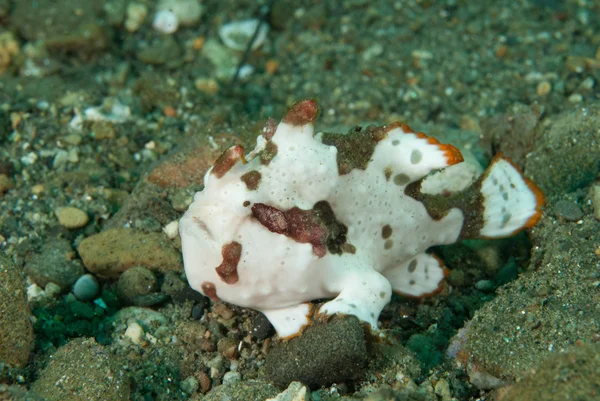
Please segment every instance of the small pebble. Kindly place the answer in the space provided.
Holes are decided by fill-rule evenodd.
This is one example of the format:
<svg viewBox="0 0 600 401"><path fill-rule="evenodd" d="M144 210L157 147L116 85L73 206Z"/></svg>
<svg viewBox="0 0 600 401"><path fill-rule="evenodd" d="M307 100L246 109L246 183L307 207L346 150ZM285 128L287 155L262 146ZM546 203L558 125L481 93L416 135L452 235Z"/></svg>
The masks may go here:
<svg viewBox="0 0 600 401"><path fill-rule="evenodd" d="M142 337L144 333L144 331L142 327L136 322L133 322L129 323L127 328L124 334L124 336L130 339L134 344L138 344L142 341Z"/></svg>
<svg viewBox="0 0 600 401"><path fill-rule="evenodd" d="M179 25L184 26L191 26L196 24L199 22L203 12L202 2L198 0L159 0L157 7L157 12L165 11L169 11L173 13L177 19Z"/></svg>
<svg viewBox="0 0 600 401"><path fill-rule="evenodd" d="M8 176L4 174L0 174L0 196L14 187L14 183L12 181Z"/></svg>
<svg viewBox="0 0 600 401"><path fill-rule="evenodd" d="M252 321L250 333L253 337L259 340L263 340L270 336L274 331L273 327L264 314L258 313Z"/></svg>
<svg viewBox="0 0 600 401"><path fill-rule="evenodd" d="M237 355L238 341L232 338L228 337L224 337L219 340L217 344L217 348L218 352L222 354L225 357L230 360L234 359Z"/></svg>
<svg viewBox="0 0 600 401"><path fill-rule="evenodd" d="M236 383L240 381L241 381L241 374L238 372L234 372L230 371L230 372L225 373L223 377L223 383L224 385Z"/></svg>
<svg viewBox="0 0 600 401"><path fill-rule="evenodd" d="M57 217L60 225L68 229L75 229L83 227L89 222L89 218L87 214L83 211L77 208L73 207L60 207L55 210L55 214Z"/></svg>
<svg viewBox="0 0 600 401"><path fill-rule="evenodd" d="M86 274L78 278L73 287L73 293L78 300L85 302L90 301L96 298L99 292L99 285L95 277L91 274Z"/></svg>
<svg viewBox="0 0 600 401"><path fill-rule="evenodd" d="M59 285L52 282L50 282L45 286L44 291L46 296L53 298L57 297L62 291L62 289Z"/></svg>
<svg viewBox="0 0 600 401"><path fill-rule="evenodd" d="M181 382L180 385L181 390L185 392L186 394L190 394L191 395L197 392L200 386L200 385L197 379L192 376L190 376Z"/></svg>
<svg viewBox="0 0 600 401"><path fill-rule="evenodd" d="M219 36L225 45L231 49L240 51L244 51L253 36L258 24L260 23L258 19L249 19L245 20L235 21L226 24L221 27L218 32ZM266 39L269 29L267 24L264 23L260 25L259 31L252 45L252 50L255 50L261 46Z"/></svg>
<svg viewBox="0 0 600 401"><path fill-rule="evenodd" d="M36 195L40 196L39 195L43 194L45 188L42 184L39 184L32 186L31 189L32 194Z"/></svg>
<svg viewBox="0 0 600 401"><path fill-rule="evenodd" d="M552 88L550 83L547 81L541 81L537 86L536 91L539 96L545 96L549 94Z"/></svg>
<svg viewBox="0 0 600 401"><path fill-rule="evenodd" d="M126 11L126 15L125 28L130 32L135 32L141 28L148 13L148 9L146 5L141 3L132 2L128 4Z"/></svg>
<svg viewBox="0 0 600 401"><path fill-rule="evenodd" d="M568 97L568 101L571 103L579 103L583 101L583 97L581 94L577 93L573 93Z"/></svg>
<svg viewBox="0 0 600 401"><path fill-rule="evenodd" d="M169 223L165 226L163 228L163 232L166 234L169 239L173 239L177 238L178 234L178 221L176 220Z"/></svg>
<svg viewBox="0 0 600 401"><path fill-rule="evenodd" d="M580 221L583 217L583 213L580 207L575 203L570 201L564 200L559 200L554 206L553 211L555 216L563 219L567 221Z"/></svg>
<svg viewBox="0 0 600 401"><path fill-rule="evenodd" d="M122 273L117 283L117 292L120 298L130 303L137 297L150 294L156 291L156 278L153 272L141 266L134 266Z"/></svg>
<svg viewBox="0 0 600 401"><path fill-rule="evenodd" d="M197 303L193 306L191 314L192 314L192 319L196 320L200 320L203 317L205 308L206 306L204 302L201 302Z"/></svg>
<svg viewBox="0 0 600 401"><path fill-rule="evenodd" d="M475 288L481 291L485 292L489 292L494 290L495 286L492 280L481 280L475 283Z"/></svg>
<svg viewBox="0 0 600 401"><path fill-rule="evenodd" d="M213 312L217 314L223 318L227 320L231 319L235 314L230 308L223 303L222 302L218 302L214 304L213 308Z"/></svg>
<svg viewBox="0 0 600 401"><path fill-rule="evenodd" d="M200 389L203 394L208 392L211 388L212 384L212 382L210 378L206 372L202 371L201 371L197 373L198 381L200 385Z"/></svg>
<svg viewBox="0 0 600 401"><path fill-rule="evenodd" d="M442 401L449 401L452 399L452 395L450 389L450 387L448 381L444 379L440 379L435 386L435 394L441 397Z"/></svg>
<svg viewBox="0 0 600 401"><path fill-rule="evenodd" d="M219 85L217 81L213 79L209 78L197 78L194 83L196 88L201 92L208 95L215 95L219 90Z"/></svg>

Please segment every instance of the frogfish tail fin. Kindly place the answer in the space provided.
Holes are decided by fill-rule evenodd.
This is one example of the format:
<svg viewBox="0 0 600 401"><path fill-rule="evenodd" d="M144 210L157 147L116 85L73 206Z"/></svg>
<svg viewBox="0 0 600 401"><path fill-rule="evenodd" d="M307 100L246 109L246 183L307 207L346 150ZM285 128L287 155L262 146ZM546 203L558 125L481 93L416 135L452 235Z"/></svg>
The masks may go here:
<svg viewBox="0 0 600 401"><path fill-rule="evenodd" d="M542 214L541 208L545 203L545 198L543 193L532 181L525 177L521 171L512 161L501 154L497 154L488 168L473 185L471 194L478 199L476 210L465 211L465 221L461 234L461 238L501 238L511 236L527 228L533 227L539 220Z"/></svg>

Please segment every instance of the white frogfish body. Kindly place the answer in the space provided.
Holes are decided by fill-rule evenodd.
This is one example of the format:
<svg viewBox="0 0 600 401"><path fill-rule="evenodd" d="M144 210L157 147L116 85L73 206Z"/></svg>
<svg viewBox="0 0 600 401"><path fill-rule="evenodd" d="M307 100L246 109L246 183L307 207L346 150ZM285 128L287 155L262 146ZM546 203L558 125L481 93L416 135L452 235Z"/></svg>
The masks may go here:
<svg viewBox="0 0 600 401"><path fill-rule="evenodd" d="M390 300L392 292L417 297L436 294L447 272L440 259L426 252L431 246L450 244L462 239L505 237L532 226L539 220L544 199L542 192L506 158L498 155L482 176L469 187L459 192L450 183L451 176L462 177L456 168L463 160L460 151L399 123L378 127L356 128L345 134L321 133L315 135L313 125L318 109L315 101L305 100L295 104L279 124L269 121L254 150L247 155L240 145L229 148L206 174L204 190L198 192L179 224L185 269L190 286L209 297L263 312L282 338L297 335L311 320L310 300L330 298L316 313L330 315L338 313L352 315L376 329L380 312ZM444 182L435 181L430 172L444 169Z"/></svg>

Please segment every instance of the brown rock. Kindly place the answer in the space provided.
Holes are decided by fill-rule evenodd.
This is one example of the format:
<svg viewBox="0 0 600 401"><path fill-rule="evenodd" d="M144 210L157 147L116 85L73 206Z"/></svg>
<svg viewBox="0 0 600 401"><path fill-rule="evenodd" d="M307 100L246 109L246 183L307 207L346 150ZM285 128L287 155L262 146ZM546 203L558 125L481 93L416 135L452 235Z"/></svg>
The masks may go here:
<svg viewBox="0 0 600 401"><path fill-rule="evenodd" d="M34 342L34 338L33 327L29 318L30 312L26 297L26 290L24 281L20 276L16 265L7 257L0 255L0 364L4 363L16 367L24 367L28 363L30 353L33 348Z"/></svg>
<svg viewBox="0 0 600 401"><path fill-rule="evenodd" d="M222 149L214 149L205 145L195 149L187 154L178 154L156 167L149 175L148 180L152 183L164 188L184 188L191 185L203 185L203 177L207 170L222 153Z"/></svg>
<svg viewBox="0 0 600 401"><path fill-rule="evenodd" d="M500 393L496 400L501 401L527 401L532 400L561 401L566 399L577 400L589 400L598 399L599 386L598 379L600 372L600 346L596 344L587 344L571 348L563 352L559 352L551 355L543 361L537 369L532 369L530 375Z"/></svg>
<svg viewBox="0 0 600 401"><path fill-rule="evenodd" d="M361 324L355 316L348 316L343 318L336 318L324 324L315 324L310 326L299 336L270 349L265 362L265 372L270 381L281 388L285 388L293 381L299 381L312 388L316 388L333 383L344 382L362 377L369 361L369 357L363 330Z"/></svg>
<svg viewBox="0 0 600 401"><path fill-rule="evenodd" d="M99 2L83 2L71 0L41 0L36 3L36 8L25 2L16 2L12 11L11 20L18 29L20 34L29 41L42 40L49 40L70 35L85 26L94 23L102 12L102 4ZM72 12L64 12L69 9Z"/></svg>
<svg viewBox="0 0 600 401"><path fill-rule="evenodd" d="M598 149L600 145L600 106L591 103L590 107L574 107L570 110L552 117L551 121L544 125L544 131L536 141L535 147L527 157L525 165L525 172L542 190L548 199L554 198L566 193L585 188L596 179L600 166L600 153Z"/></svg>
<svg viewBox="0 0 600 401"><path fill-rule="evenodd" d="M68 229L75 229L83 227L89 222L89 218L86 212L80 209L73 207L60 207L55 210L55 214L58 218L59 224Z"/></svg>
<svg viewBox="0 0 600 401"><path fill-rule="evenodd" d="M94 274L106 277L118 277L120 273L132 266L143 266L151 270L165 273L169 271L179 271L183 267L180 253L176 250L163 233L147 233L139 230L124 228L113 228L87 238L80 243L78 250L85 265Z"/></svg>
<svg viewBox="0 0 600 401"><path fill-rule="evenodd" d="M104 347L96 343L94 339L79 338L58 349L52 356L48 365L42 372L32 387L32 391L42 395L49 401L124 401L130 399L130 389L127 375L118 362Z"/></svg>
<svg viewBox="0 0 600 401"><path fill-rule="evenodd" d="M491 141L491 145L494 152L502 152L518 165L522 168L524 165L526 155L533 150L536 140L539 135L539 130L538 123L541 112L540 108L526 106L517 104L508 113L495 116L484 122L482 129L487 139Z"/></svg>

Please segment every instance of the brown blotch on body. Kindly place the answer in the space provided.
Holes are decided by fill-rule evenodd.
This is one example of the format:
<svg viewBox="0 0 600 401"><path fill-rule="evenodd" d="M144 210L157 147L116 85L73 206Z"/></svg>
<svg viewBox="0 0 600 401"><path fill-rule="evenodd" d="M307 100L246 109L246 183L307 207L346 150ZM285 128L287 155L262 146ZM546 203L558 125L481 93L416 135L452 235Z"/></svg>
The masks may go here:
<svg viewBox="0 0 600 401"><path fill-rule="evenodd" d="M217 295L216 288L214 284L210 282L203 282L201 286L201 289L205 296L209 298L214 301L219 301L220 299Z"/></svg>
<svg viewBox="0 0 600 401"><path fill-rule="evenodd" d="M274 207L261 203L255 203L251 209L254 216L264 226L270 231L280 234L287 234L288 230L288 222L284 212Z"/></svg>
<svg viewBox="0 0 600 401"><path fill-rule="evenodd" d="M390 225L388 224L387 224L382 227L382 237L383 239L387 239L392 235L392 231L393 231Z"/></svg>
<svg viewBox="0 0 600 401"><path fill-rule="evenodd" d="M250 171L242 175L240 178L245 184L249 191L250 190L256 190L258 187L261 179L261 175L259 171L253 170Z"/></svg>
<svg viewBox="0 0 600 401"><path fill-rule="evenodd" d="M218 178L222 177L240 160L244 163L246 162L244 156L244 149L241 145L237 145L229 148L219 157L215 163L211 172L214 175Z"/></svg>
<svg viewBox="0 0 600 401"><path fill-rule="evenodd" d="M484 198L481 192L481 185L485 172L473 185L462 191L452 195L436 195L426 194L421 191L421 184L423 179L413 182L405 187L404 194L422 203L432 219L438 221L445 217L453 207L461 210L464 216L464 220L459 239L469 239L480 238L480 232L483 226Z"/></svg>
<svg viewBox="0 0 600 401"><path fill-rule="evenodd" d="M325 256L327 250L334 254L340 254L346 251L342 248L346 243L347 227L336 220L334 212L326 201L320 201L315 204L312 209L304 210L294 207L286 211L261 203L255 203L252 207L252 211L255 218L270 231L278 234L282 234L300 243L310 243L313 247L313 252L320 257ZM350 252L350 247L345 249Z"/></svg>
<svg viewBox="0 0 600 401"><path fill-rule="evenodd" d="M302 126L311 123L316 119L318 112L318 106L315 100L307 100L300 101L293 105L292 107L284 117L281 122L296 126Z"/></svg>
<svg viewBox="0 0 600 401"><path fill-rule="evenodd" d="M275 156L277 155L278 149L277 145L274 142L271 141L267 142L264 149L259 153L260 163L263 165L268 165Z"/></svg>
<svg viewBox="0 0 600 401"><path fill-rule="evenodd" d="M356 248L354 245L347 243L345 243L340 246L342 253L346 253L355 254L356 252Z"/></svg>
<svg viewBox="0 0 600 401"><path fill-rule="evenodd" d="M223 262L216 268L216 272L223 281L228 284L234 284L240 279L237 271L237 267L241 257L242 245L237 242L233 241L232 242L223 246L222 249Z"/></svg>
<svg viewBox="0 0 600 401"><path fill-rule="evenodd" d="M349 174L354 168L365 170L372 158L376 146L381 140L385 139L391 126L369 126L365 129L358 127L352 128L347 134L329 133L324 133L322 137L322 143L326 145L334 146L338 149L337 158L338 170L340 175Z"/></svg>

